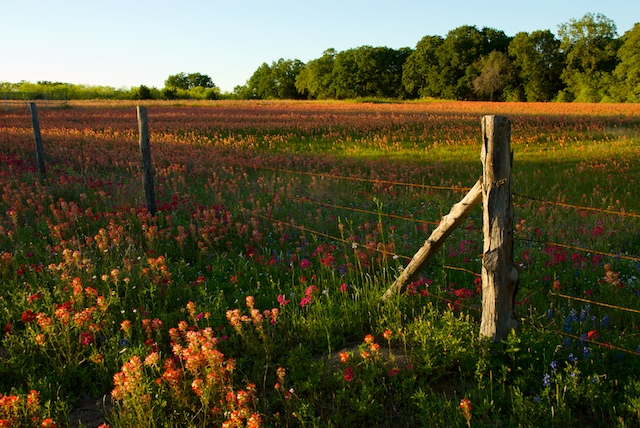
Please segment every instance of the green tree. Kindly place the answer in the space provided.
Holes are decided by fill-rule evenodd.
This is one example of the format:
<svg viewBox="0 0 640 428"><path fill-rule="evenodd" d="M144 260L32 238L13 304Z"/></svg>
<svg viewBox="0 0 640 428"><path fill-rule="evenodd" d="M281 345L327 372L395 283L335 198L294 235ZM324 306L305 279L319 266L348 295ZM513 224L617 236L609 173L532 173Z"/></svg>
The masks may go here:
<svg viewBox="0 0 640 428"><path fill-rule="evenodd" d="M480 72L476 66L477 61L482 57L488 55L491 51L507 52L510 39L501 31L485 27L481 30L474 26L462 26L450 31L441 45L437 48L436 53L438 60L438 68L431 71L439 74L436 96L451 99L474 99L473 82Z"/></svg>
<svg viewBox="0 0 640 428"><path fill-rule="evenodd" d="M209 75L198 73L191 73L187 75L188 89L191 89L199 87L202 88L215 88L216 86Z"/></svg>
<svg viewBox="0 0 640 428"><path fill-rule="evenodd" d="M618 53L618 57L620 61L614 72L617 82L616 92L618 100L629 102L640 102L640 23L636 23L632 29L626 32L622 38L622 45L619 49Z"/></svg>
<svg viewBox="0 0 640 428"><path fill-rule="evenodd" d="M564 68L564 58L560 50L560 41L548 30L539 30L531 33L521 32L516 35L509 45L508 51L513 63L517 67L527 101L538 102L552 100L563 87L560 77Z"/></svg>
<svg viewBox="0 0 640 428"><path fill-rule="evenodd" d="M165 88L173 89L190 90L197 87L208 88L215 88L215 85L212 80L211 77L205 74L197 73L191 73L187 75L183 72L169 76L165 81Z"/></svg>
<svg viewBox="0 0 640 428"><path fill-rule="evenodd" d="M169 76L165 81L165 88L189 90L189 83L187 75L183 72L177 74Z"/></svg>
<svg viewBox="0 0 640 428"><path fill-rule="evenodd" d="M559 26L560 48L566 55L566 67L561 76L571 94L577 101L596 102L609 98L612 79L612 72L618 64L617 52L620 42L617 38L617 30L614 22L602 14L593 14L589 13L579 20L572 20Z"/></svg>
<svg viewBox="0 0 640 428"><path fill-rule="evenodd" d="M309 61L297 76L295 84L297 90L301 93L307 92L310 97L317 99L328 99L335 98L335 93L333 89L333 69L335 58L337 53L333 47L324 51L323 55L319 58Z"/></svg>
<svg viewBox="0 0 640 428"><path fill-rule="evenodd" d="M481 58L478 62L477 66L481 73L473 80L473 88L475 93L481 96L488 96L490 101L503 99L502 94L505 89L512 79L512 67L506 54L502 52L492 51L489 55Z"/></svg>
<svg viewBox="0 0 640 428"><path fill-rule="evenodd" d="M246 99L300 99L308 97L307 93L300 93L296 87L296 80L299 74L304 69L304 64L299 60L288 60L281 59L271 64L263 63L253 74L244 86L236 87L234 91L238 97Z"/></svg>
<svg viewBox="0 0 640 428"><path fill-rule="evenodd" d="M418 43L403 65L402 83L406 92L412 97L436 97L441 95L440 85L439 64L437 50L444 40L441 36L424 36Z"/></svg>
<svg viewBox="0 0 640 428"><path fill-rule="evenodd" d="M408 48L403 48L399 50L383 47L362 46L361 47L340 52L336 55L332 74L333 80L333 88L336 98L343 99L349 98L368 97L398 98L404 96L404 90L402 86L402 67L412 50Z"/></svg>
<svg viewBox="0 0 640 428"><path fill-rule="evenodd" d="M148 100L153 98L150 88L144 85L141 85L137 88L132 89L132 98L138 100Z"/></svg>

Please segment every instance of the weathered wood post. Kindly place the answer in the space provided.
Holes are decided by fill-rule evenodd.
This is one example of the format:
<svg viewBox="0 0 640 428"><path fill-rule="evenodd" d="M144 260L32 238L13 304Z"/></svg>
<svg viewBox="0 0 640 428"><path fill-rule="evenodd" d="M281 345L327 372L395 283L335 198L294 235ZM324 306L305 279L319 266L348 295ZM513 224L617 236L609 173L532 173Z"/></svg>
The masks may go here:
<svg viewBox="0 0 640 428"><path fill-rule="evenodd" d="M31 118L36 150L36 158L40 181L46 177L45 168L44 153L39 122L37 110L35 103L31 102L29 105L29 109L31 114Z"/></svg>
<svg viewBox="0 0 640 428"><path fill-rule="evenodd" d="M504 340L512 330L518 327L515 311L515 298L518 282L518 272L513 261L513 221L511 183L511 172L513 156L510 147L510 122L506 117L496 116L483 116L482 121L483 142L481 156L483 164L483 223L484 241L482 263L482 317L479 335L491 338L495 343Z"/></svg>
<svg viewBox="0 0 640 428"><path fill-rule="evenodd" d="M156 204L154 186L153 168L151 159L150 142L148 123L148 119L146 107L141 106L137 106L137 110L139 129L139 142L142 161L143 184L147 209L154 216L156 212Z"/></svg>

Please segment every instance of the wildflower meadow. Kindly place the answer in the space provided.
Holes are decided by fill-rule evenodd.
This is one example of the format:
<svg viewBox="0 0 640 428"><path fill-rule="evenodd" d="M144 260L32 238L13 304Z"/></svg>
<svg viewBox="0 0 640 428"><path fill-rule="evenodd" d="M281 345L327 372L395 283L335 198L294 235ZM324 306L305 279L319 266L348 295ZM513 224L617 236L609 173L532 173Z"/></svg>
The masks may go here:
<svg viewBox="0 0 640 428"><path fill-rule="evenodd" d="M135 103L121 102L76 102L38 110L46 164L44 179L38 174L29 109L13 106L0 111L0 427L353 427L638 426L640 422L640 175L640 104L413 102L285 102L267 101L147 102L157 213L145 209ZM510 118L513 162L514 259L520 276L516 300L518 329L500 344L479 337L482 291L482 210L475 209L413 283L383 304L381 297L454 203L459 201L480 176L481 117L492 113Z"/></svg>

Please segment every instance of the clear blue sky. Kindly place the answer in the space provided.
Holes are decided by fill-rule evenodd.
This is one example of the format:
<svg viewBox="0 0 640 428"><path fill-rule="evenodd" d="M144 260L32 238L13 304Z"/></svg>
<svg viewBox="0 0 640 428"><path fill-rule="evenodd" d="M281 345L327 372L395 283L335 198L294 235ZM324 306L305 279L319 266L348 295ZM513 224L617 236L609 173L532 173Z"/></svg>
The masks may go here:
<svg viewBox="0 0 640 428"><path fill-rule="evenodd" d="M263 62L270 63L280 58L307 61L320 57L328 47L339 51L362 46L413 47L426 35L445 35L449 31L463 25L496 28L511 36L521 31L550 30L557 35L558 25L580 18L586 13L601 13L615 22L620 36L640 20L640 0L540 0L536 1L458 0L386 0L325 0L321 2L270 0L151 1L143 0L0 0L0 81L10 82L47 80L80 84L112 86L117 88L144 85L162 88L167 77L172 74L197 72L209 75L217 86L226 92L244 83Z"/></svg>

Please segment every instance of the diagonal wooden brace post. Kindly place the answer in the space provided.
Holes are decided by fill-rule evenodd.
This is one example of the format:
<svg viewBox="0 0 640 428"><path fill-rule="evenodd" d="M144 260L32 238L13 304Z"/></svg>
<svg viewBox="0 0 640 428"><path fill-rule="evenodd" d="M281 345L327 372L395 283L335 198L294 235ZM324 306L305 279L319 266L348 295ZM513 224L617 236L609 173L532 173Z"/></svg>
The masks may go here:
<svg viewBox="0 0 640 428"><path fill-rule="evenodd" d="M476 206L482 201L482 178L480 178L469 192L465 196L461 201L454 205L449 213L443 217L437 228L433 231L429 237L390 287L384 294L382 298L383 302L387 301L391 296L399 292L408 284L417 279L418 274L422 270L452 232L459 226L472 210Z"/></svg>

